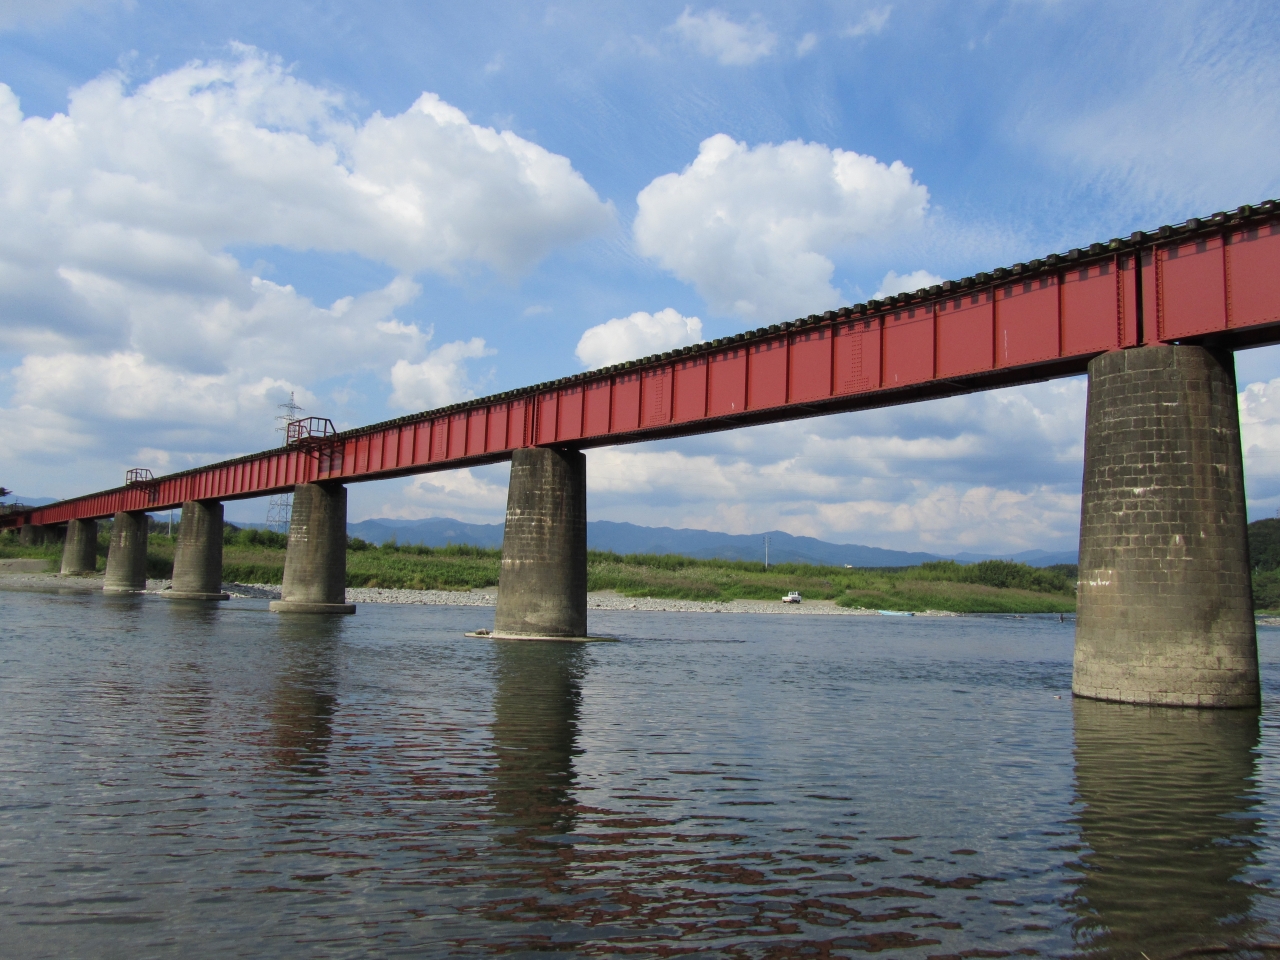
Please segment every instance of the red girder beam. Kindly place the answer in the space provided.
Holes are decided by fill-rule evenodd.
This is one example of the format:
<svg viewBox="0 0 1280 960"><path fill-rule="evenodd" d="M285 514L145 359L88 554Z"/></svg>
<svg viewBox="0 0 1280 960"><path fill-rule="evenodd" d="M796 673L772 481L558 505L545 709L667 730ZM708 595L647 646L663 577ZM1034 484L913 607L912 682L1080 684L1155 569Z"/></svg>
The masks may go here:
<svg viewBox="0 0 1280 960"><path fill-rule="evenodd" d="M0 526L60 523L135 510L165 510L192 499L232 500L282 492L299 483L324 480L366 481L501 461L519 447L538 445L589 447L692 434L907 402L1079 374L1099 353L1155 343L1202 342L1229 349L1280 342L1280 203L1270 202L1051 257L905 294L555 381L341 433L311 446L276 449L0 518Z"/></svg>

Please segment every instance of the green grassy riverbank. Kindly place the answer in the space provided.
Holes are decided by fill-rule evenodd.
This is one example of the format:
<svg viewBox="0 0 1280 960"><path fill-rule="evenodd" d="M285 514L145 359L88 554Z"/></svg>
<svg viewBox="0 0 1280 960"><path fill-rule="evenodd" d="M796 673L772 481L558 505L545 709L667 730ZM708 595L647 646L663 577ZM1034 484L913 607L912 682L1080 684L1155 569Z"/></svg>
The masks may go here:
<svg viewBox="0 0 1280 960"><path fill-rule="evenodd" d="M726 602L735 599L775 600L795 589L807 600L829 600L843 606L902 611L936 610L979 613L1051 613L1075 611L1075 565L1039 568L996 560L965 566L946 561L905 568L851 568L797 564L773 565L766 571L761 563L693 559L672 555L628 555L589 553L588 588L593 591L612 590L627 596ZM436 548L387 544L378 547L352 538L347 557L347 586L461 591L497 587L501 552L467 546ZM224 580L245 583L281 583L287 537L279 533L226 526L224 540ZM1264 519L1248 525L1255 609L1260 613L1280 614L1280 519ZM147 576L161 580L171 576L174 542L161 523L153 523L148 549ZM21 547L13 531L0 535L0 558L39 558L56 573L61 559L61 545ZM100 524L97 570L104 570L110 531L110 521Z"/></svg>
<svg viewBox="0 0 1280 960"><path fill-rule="evenodd" d="M1004 613L1072 612L1075 608L1074 567L1039 569L998 560L965 566L950 562L927 563L917 567L876 569L787 564L765 567L760 563L719 560L698 560L672 555L627 555L591 552L588 561L588 590L611 590L627 596L728 602L735 599L776 600L795 589L807 600L830 600L842 606L904 611L933 610ZM440 548L388 544L378 547L352 538L347 555L347 586L461 591L497 587L501 551L458 545ZM224 539L224 581L248 583L281 583L287 537L277 533L227 527ZM148 547L148 576L160 579L171 577L174 541L163 533L152 532ZM21 548L10 534L0 538L0 557L41 557L56 571L61 553L60 547ZM103 569L109 535L105 523L100 539L98 569Z"/></svg>

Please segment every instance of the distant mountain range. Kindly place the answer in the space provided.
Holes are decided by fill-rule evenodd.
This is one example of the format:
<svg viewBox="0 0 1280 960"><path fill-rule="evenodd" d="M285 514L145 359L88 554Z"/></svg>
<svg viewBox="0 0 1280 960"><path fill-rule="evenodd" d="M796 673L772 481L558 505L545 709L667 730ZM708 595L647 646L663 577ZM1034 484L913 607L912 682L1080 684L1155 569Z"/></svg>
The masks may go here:
<svg viewBox="0 0 1280 960"><path fill-rule="evenodd" d="M4 502L9 503L19 503L28 506L43 506L57 502L57 498L30 497L12 494L4 498Z"/></svg>
<svg viewBox="0 0 1280 960"><path fill-rule="evenodd" d="M763 534L736 535L702 530L646 527L629 523L599 520L588 522L588 549L626 554L676 554L701 559L722 559L760 561L764 559ZM768 531L770 563L786 562L859 567L909 566L948 558L967 564L989 559L1006 559L1038 567L1077 562L1077 552L1033 550L1007 555L990 555L967 552L946 556L922 552L899 551L854 544L836 544L809 537L799 537L780 531ZM348 534L378 545L393 538L399 543L437 547L452 544L466 544L489 548L502 547L503 524L472 524L448 518L409 520L378 518L348 524ZM53 503L55 499L17 496L5 499L35 506ZM236 523L241 527L265 527L263 523Z"/></svg>
<svg viewBox="0 0 1280 960"><path fill-rule="evenodd" d="M691 529L656 528L624 523L600 520L587 522L588 549L620 553L677 554L701 559L764 560L764 534L738 535ZM1034 550L999 556L966 552L949 556L892 550L853 544L836 544L809 537L799 537L780 531L769 531L769 561L779 563L788 562L865 567L909 566L942 559L954 559L964 564L990 559L1006 559L1038 567L1077 562L1077 552ZM400 520L379 518L348 524L349 535L379 544L394 538L398 543L431 546L462 544L493 548L502 547L503 524L471 524L447 518Z"/></svg>

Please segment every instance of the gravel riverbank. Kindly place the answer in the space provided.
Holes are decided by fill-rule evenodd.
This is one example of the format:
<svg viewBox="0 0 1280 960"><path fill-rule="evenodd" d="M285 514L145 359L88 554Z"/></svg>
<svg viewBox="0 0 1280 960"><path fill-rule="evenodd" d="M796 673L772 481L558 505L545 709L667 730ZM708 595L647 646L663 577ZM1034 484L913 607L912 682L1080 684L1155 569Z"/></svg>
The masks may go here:
<svg viewBox="0 0 1280 960"><path fill-rule="evenodd" d="M836 615L855 616L880 615L879 611L857 608L843 608L830 601L809 601L798 604L787 604L780 601L737 600L725 602L711 602L623 596L610 591L588 594L588 609L629 610L660 612L740 613L799 615ZM371 588L347 588L346 602L436 605L496 606L496 590L473 590L469 592ZM280 586L265 584L224 584L223 589L232 595L276 599L280 598ZM924 616L959 616L945 611L924 611Z"/></svg>
<svg viewBox="0 0 1280 960"><path fill-rule="evenodd" d="M800 615L877 616L882 614L876 610L838 607L833 601L805 601L800 604L787 604L777 601L739 600L724 602L711 602L623 596L610 591L588 594L588 609L713 613ZM447 591L371 588L347 588L346 602L360 604L374 603L492 607L496 605L496 590ZM0 576L7 587L36 589L55 585L61 589L92 591L101 589L102 575L63 578L55 574L0 568ZM234 598L281 599L281 585L263 584L223 583L222 590ZM169 580L147 580L147 593L160 595L172 585ZM920 616L960 616L946 611L923 611Z"/></svg>

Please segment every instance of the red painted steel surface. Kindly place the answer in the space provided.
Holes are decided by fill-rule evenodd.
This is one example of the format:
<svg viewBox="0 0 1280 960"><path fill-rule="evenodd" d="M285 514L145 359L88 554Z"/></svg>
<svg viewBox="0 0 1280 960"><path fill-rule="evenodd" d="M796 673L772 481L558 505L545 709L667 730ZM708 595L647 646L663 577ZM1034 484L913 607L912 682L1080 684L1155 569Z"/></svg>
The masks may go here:
<svg viewBox="0 0 1280 960"><path fill-rule="evenodd" d="M504 460L517 448L532 445L593 446L688 434L911 401L1082 373L1096 354L1160 342L1195 341L1228 348L1280 341L1280 207L1270 203L1062 255L719 341L311 441L313 446L277 449L0 518L0 525L58 523L126 511L163 510L193 499L233 499L267 495L303 482L372 480Z"/></svg>

